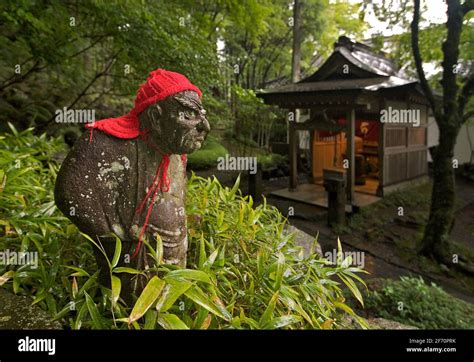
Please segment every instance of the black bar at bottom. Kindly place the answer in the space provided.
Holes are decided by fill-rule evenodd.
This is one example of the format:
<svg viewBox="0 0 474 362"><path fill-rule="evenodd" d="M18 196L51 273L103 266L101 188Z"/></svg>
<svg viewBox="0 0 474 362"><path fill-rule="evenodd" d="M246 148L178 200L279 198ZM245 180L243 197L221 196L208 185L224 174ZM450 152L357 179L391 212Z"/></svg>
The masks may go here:
<svg viewBox="0 0 474 362"><path fill-rule="evenodd" d="M181 361L186 357L221 361L262 357L266 359L273 355L280 357L285 354L292 357L288 362L302 358L312 361L328 360L333 361L450 361L474 361L474 330L431 330L369 331L351 330L329 331L248 331L223 330L219 331L0 331L0 362L24 360L56 360L61 361L91 359L95 356L109 360L123 360L128 355L136 361L146 356L169 361ZM36 349L43 351L31 351Z"/></svg>

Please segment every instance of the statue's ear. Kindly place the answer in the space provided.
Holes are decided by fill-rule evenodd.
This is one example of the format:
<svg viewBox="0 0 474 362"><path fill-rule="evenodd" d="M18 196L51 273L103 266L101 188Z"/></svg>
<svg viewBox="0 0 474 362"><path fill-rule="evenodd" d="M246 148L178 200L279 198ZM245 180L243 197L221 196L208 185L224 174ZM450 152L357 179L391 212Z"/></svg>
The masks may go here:
<svg viewBox="0 0 474 362"><path fill-rule="evenodd" d="M161 131L160 119L162 114L162 109L159 104L153 104L148 108L147 115L153 129L159 132Z"/></svg>
<svg viewBox="0 0 474 362"><path fill-rule="evenodd" d="M162 109L159 104L154 104L150 107L149 112L149 117L154 121L158 121L161 117L162 113Z"/></svg>

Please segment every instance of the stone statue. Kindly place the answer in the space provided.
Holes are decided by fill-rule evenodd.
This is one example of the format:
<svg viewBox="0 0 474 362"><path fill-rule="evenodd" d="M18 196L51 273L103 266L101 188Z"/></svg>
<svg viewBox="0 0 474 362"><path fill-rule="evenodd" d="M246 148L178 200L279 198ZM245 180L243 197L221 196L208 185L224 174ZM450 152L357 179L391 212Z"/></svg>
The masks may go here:
<svg viewBox="0 0 474 362"><path fill-rule="evenodd" d="M119 265L143 270L152 265L147 248L142 244L145 238L154 248L157 233L163 241L163 259L165 263L186 266L187 238L185 206L186 182L186 154L200 148L210 129L200 98L202 92L181 74L158 69L154 71L138 91L134 109L126 116L99 121L86 125L88 129L76 143L61 166L56 182L55 197L57 206L79 229L102 244L111 261L115 248L115 234L121 239L123 247ZM143 281L131 282L131 274L122 274L122 291L139 291L143 286ZM101 283L109 284L108 267L100 250L95 250L98 264L101 271Z"/></svg>

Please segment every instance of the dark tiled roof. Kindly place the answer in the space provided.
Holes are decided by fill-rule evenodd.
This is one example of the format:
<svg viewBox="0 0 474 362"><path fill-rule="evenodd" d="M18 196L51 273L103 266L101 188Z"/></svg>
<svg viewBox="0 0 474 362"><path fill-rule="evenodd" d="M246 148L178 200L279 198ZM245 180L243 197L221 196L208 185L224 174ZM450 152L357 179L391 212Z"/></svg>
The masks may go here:
<svg viewBox="0 0 474 362"><path fill-rule="evenodd" d="M309 82L302 82L262 91L261 94L274 93L314 92L319 91L341 90L362 89L373 91L375 91L381 88L389 88L401 86L413 83L417 83L417 81L413 81L396 77L397 76L378 76L380 77L349 79L339 79Z"/></svg>
<svg viewBox="0 0 474 362"><path fill-rule="evenodd" d="M417 80L408 77L396 67L396 66L385 54L375 52L365 44L353 42L345 37L340 37L332 54L322 65L316 72L297 83L266 89L258 93L262 97L270 96L272 94L318 92L344 90L360 90L375 91L385 88L393 88L417 83Z"/></svg>

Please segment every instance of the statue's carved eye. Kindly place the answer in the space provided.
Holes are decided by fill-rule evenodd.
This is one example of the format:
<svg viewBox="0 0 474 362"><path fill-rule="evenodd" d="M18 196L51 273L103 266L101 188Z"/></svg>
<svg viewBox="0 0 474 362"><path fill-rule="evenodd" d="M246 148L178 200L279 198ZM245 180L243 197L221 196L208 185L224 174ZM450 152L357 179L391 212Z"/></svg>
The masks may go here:
<svg viewBox="0 0 474 362"><path fill-rule="evenodd" d="M196 112L192 110L186 110L184 113L186 118L195 118L196 116Z"/></svg>

